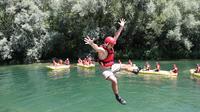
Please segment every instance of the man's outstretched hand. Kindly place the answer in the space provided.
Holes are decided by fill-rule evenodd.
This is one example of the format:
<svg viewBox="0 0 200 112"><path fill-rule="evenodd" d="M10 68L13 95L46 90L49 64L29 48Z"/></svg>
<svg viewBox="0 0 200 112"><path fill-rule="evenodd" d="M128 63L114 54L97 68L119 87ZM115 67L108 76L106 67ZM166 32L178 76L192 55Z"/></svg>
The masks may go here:
<svg viewBox="0 0 200 112"><path fill-rule="evenodd" d="M122 18L121 20L120 18L120 22L118 22L120 26L124 27L122 26L124 26L126 22L125 19Z"/></svg>
<svg viewBox="0 0 200 112"><path fill-rule="evenodd" d="M90 45L94 43L94 38L92 39L88 36L84 38L85 44L89 44Z"/></svg>

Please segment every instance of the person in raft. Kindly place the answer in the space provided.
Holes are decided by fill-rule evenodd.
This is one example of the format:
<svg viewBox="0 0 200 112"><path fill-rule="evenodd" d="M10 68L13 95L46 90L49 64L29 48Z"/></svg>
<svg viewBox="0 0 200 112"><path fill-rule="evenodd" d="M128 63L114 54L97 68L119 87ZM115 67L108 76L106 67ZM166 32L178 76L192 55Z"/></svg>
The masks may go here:
<svg viewBox="0 0 200 112"><path fill-rule="evenodd" d="M54 66L64 65L63 64L63 60L61 59L53 58L53 60L52 61Z"/></svg>
<svg viewBox="0 0 200 112"><path fill-rule="evenodd" d="M171 71L174 73L178 73L178 68L176 64L173 64L173 69Z"/></svg>
<svg viewBox="0 0 200 112"><path fill-rule="evenodd" d="M69 58L66 58L66 60L64 62L65 65L70 65L70 63Z"/></svg>
<svg viewBox="0 0 200 112"><path fill-rule="evenodd" d="M118 31L115 33L114 37L109 36L105 38L104 43L103 45L99 46L98 45L94 43L94 37L92 40L88 35L85 39L84 37L85 44L89 44L98 54L99 62L103 71L102 75L106 78L104 79L111 81L112 85L112 88L113 92L115 95L116 100L120 103L124 105L126 104L126 101L121 97L120 97L118 88L118 84L117 79L115 75L115 73L119 71L121 69L127 69L125 65L124 67L123 64L114 64L114 48L113 48L116 43L116 42L122 31L126 22L125 19L121 19L119 23L120 27ZM133 72L135 72L134 70Z"/></svg>
<svg viewBox="0 0 200 112"><path fill-rule="evenodd" d="M198 63L196 66L195 73L200 73L200 65Z"/></svg>
<svg viewBox="0 0 200 112"><path fill-rule="evenodd" d="M82 59L80 58L78 58L78 64L83 64Z"/></svg>
<svg viewBox="0 0 200 112"><path fill-rule="evenodd" d="M160 71L160 65L157 61L156 64L156 66L155 71L158 72Z"/></svg>
<svg viewBox="0 0 200 112"><path fill-rule="evenodd" d="M133 63L129 58L128 63L129 64L132 66L133 66Z"/></svg>
<svg viewBox="0 0 200 112"><path fill-rule="evenodd" d="M144 68L144 70L148 71L151 70L151 65L147 62L146 61Z"/></svg>

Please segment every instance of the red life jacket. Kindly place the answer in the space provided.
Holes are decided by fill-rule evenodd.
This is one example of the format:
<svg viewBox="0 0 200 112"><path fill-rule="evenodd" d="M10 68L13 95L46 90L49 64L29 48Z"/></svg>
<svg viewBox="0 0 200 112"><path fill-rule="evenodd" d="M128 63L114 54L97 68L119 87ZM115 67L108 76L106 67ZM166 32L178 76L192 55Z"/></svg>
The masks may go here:
<svg viewBox="0 0 200 112"><path fill-rule="evenodd" d="M173 70L174 73L178 73L178 68L176 66Z"/></svg>
<svg viewBox="0 0 200 112"><path fill-rule="evenodd" d="M157 64L156 67L157 70L160 70L160 64Z"/></svg>
<svg viewBox="0 0 200 112"><path fill-rule="evenodd" d="M107 51L108 53L107 57L103 60L99 60L99 63L104 67L111 67L114 63L114 49L109 49L103 45L101 47Z"/></svg>
<svg viewBox="0 0 200 112"><path fill-rule="evenodd" d="M200 67L197 67L197 71L196 69L197 73L200 73Z"/></svg>

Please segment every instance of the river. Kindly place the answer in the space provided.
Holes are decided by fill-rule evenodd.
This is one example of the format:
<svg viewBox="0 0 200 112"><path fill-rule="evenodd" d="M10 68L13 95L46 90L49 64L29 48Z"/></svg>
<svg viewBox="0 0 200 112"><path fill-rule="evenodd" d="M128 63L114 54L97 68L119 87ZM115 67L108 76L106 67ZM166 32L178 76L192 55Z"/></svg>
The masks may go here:
<svg viewBox="0 0 200 112"><path fill-rule="evenodd" d="M80 68L73 64L70 69L61 71L53 71L46 68L47 63L41 63L25 65L20 65L0 66L0 112L196 112L200 111L200 79L194 79L190 76L189 69L194 68L197 63L200 63L200 60L177 60L175 61L160 61L161 69L165 70L169 70L172 68L172 64L176 63L179 69L179 74L177 78L173 78L153 75L141 75L127 74L119 75L118 79L120 94L123 97L127 100L127 105L122 105L117 102L112 92L110 82L105 80L101 75L101 70L97 67L93 69L86 69ZM138 66L143 66L145 62L143 61L134 61ZM149 61L154 66L156 61Z"/></svg>

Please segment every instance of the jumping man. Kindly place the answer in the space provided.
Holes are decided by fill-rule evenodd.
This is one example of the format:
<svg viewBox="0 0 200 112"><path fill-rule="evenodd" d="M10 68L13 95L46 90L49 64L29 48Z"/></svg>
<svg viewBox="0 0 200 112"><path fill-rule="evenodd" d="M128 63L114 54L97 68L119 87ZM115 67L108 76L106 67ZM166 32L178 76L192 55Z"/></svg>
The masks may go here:
<svg viewBox="0 0 200 112"><path fill-rule="evenodd" d="M116 43L116 42L122 31L126 22L125 19L121 19L119 23L120 26L119 30L115 33L114 37L109 36L105 38L104 43L103 45L99 46L98 45L94 43L94 38L92 39L88 36L85 38L84 39L85 43L90 45L98 54L99 62L101 66L102 70L103 68L103 73L102 73L106 80L107 80L111 81L112 85L112 89L114 94L115 94L116 100L120 103L124 105L126 104L126 102L123 98L119 96L119 93L117 79L115 75L116 72L120 70L120 69L124 67L120 64L114 64L114 48L113 48Z"/></svg>

